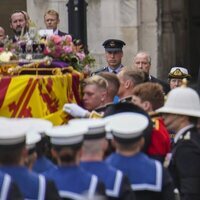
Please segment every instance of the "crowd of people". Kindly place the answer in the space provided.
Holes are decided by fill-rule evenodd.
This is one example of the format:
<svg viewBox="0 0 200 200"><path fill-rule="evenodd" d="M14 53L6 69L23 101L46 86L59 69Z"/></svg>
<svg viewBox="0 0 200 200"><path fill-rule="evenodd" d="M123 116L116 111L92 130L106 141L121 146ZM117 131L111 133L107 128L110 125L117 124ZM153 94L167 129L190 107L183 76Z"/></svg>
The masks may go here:
<svg viewBox="0 0 200 200"><path fill-rule="evenodd" d="M191 76L188 69L183 66L175 66L170 69L166 82L155 77L150 74L151 64L151 57L148 52L140 51L134 56L132 66L124 66L122 62L125 42L118 39L108 39L102 44L105 49L106 66L89 73L81 84L82 100L81 104L67 103L63 106L63 111L69 115L70 119L67 124L54 127L51 122L41 119L16 119L0 117L0 200L36 199L41 200L45 199L98 200L114 199L129 200L200 200L200 119L200 101L199 92L188 86ZM10 18L10 25L14 35L10 38L15 42L28 33L30 19L26 11L15 11ZM61 36L67 34L58 29L59 19L58 12L49 9L44 15L44 21L47 29L52 29L54 34ZM4 29L0 26L0 41L4 40L6 36Z"/></svg>

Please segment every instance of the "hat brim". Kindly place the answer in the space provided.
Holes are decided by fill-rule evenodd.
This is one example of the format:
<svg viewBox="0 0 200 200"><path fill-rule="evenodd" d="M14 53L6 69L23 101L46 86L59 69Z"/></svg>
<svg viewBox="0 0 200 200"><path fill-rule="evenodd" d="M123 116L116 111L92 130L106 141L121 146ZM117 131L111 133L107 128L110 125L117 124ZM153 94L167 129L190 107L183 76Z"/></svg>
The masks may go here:
<svg viewBox="0 0 200 200"><path fill-rule="evenodd" d="M170 79L174 78L177 79L184 79L185 78L190 79L192 77L189 75L185 75L179 76L171 74L169 74L168 77Z"/></svg>
<svg viewBox="0 0 200 200"><path fill-rule="evenodd" d="M105 48L106 51L111 52L121 52L122 50L122 48Z"/></svg>
<svg viewBox="0 0 200 200"><path fill-rule="evenodd" d="M163 107L155 111L158 113L163 113L176 114L189 116L196 117L200 117L200 111L196 110L192 110L188 109L186 110L175 108Z"/></svg>

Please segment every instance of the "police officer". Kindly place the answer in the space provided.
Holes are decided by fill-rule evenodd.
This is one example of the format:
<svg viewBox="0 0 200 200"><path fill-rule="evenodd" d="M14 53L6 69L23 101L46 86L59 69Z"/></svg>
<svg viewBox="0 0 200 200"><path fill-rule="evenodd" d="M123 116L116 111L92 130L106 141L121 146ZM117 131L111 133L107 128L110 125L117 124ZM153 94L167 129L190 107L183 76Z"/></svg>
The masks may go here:
<svg viewBox="0 0 200 200"><path fill-rule="evenodd" d="M83 141L84 135L88 130L86 127L66 125L67 126L58 126L51 129L47 131L47 135L50 136L50 140L52 145L52 153L57 161L58 165L57 169L53 169L44 173L46 177L54 181L59 191L60 196L64 199L95 199L96 195L105 196L105 191L104 184L100 183L96 175L93 175L87 172L80 167L80 163L81 149Z"/></svg>
<svg viewBox="0 0 200 200"><path fill-rule="evenodd" d="M56 188L53 182L47 181L43 175L39 175L33 172L29 171L29 169L25 167L25 161L27 153L25 146L27 127L23 127L23 123L17 123L14 119L3 119L3 122L1 119L0 132L0 166L1 164L0 170L10 175L19 188L24 198L27 199L49 200L60 199Z"/></svg>
<svg viewBox="0 0 200 200"><path fill-rule="evenodd" d="M162 166L160 162L150 158L146 155L144 153L140 152L144 144L143 131L148 125L148 118L145 116L138 113L121 113L109 117L109 120L107 130L110 130L113 135L115 143L116 149L116 153L111 154L105 161L110 164L114 167L120 170L129 177L131 184L132 188L136 195L137 200L170 200L174 199L172 180L166 170Z"/></svg>
<svg viewBox="0 0 200 200"><path fill-rule="evenodd" d="M106 195L110 198L108 199L113 199L134 200L135 198L134 192L132 190L128 178L119 170L117 170L103 161L105 152L108 145L105 136L106 136L105 131L105 126L106 122L102 119L75 119L68 121L71 126L71 124L88 127L88 131L85 135L85 137L83 145L83 149L81 159L81 167L82 167L89 172L96 175L105 185L106 189Z"/></svg>
<svg viewBox="0 0 200 200"><path fill-rule="evenodd" d="M170 91L170 92L164 106L156 111L160 113L163 113L164 121L167 128L175 132L174 143L172 151L172 155L167 157L169 158L165 163L169 163L169 168L175 183L175 185L178 189L180 194L181 200L195 200L200 199L200 175L199 171L200 167L200 135L197 129L197 123L200 116L200 100L198 95L196 91L190 88L186 87L179 87Z"/></svg>
<svg viewBox="0 0 200 200"><path fill-rule="evenodd" d="M105 55L107 64L108 65L96 71L92 72L92 75L97 74L100 72L111 72L116 74L124 67L121 62L122 62L123 52L122 48L123 48L124 45L126 45L124 41L116 39L109 39L103 42L105 43L101 44L103 45L105 49Z"/></svg>

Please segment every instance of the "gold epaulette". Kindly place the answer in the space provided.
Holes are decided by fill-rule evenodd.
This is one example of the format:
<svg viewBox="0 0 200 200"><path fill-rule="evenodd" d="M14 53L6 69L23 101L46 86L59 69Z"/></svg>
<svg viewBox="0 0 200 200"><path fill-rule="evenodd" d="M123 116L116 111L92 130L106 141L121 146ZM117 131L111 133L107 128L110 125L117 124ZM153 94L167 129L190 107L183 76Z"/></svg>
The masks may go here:
<svg viewBox="0 0 200 200"><path fill-rule="evenodd" d="M157 130L159 130L159 121L158 117L154 116L155 117L151 117L153 123L153 127Z"/></svg>
<svg viewBox="0 0 200 200"><path fill-rule="evenodd" d="M99 113L95 111L92 111L89 116L89 118L102 118L103 117L103 113Z"/></svg>

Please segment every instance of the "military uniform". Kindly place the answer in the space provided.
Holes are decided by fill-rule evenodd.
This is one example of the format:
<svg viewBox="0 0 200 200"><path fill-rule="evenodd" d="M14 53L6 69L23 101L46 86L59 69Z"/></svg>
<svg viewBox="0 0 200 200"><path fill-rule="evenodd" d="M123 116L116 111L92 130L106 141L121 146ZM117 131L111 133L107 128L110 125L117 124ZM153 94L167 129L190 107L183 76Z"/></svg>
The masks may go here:
<svg viewBox="0 0 200 200"><path fill-rule="evenodd" d="M11 177L7 174L2 174L4 173L0 172L0 199L3 200L21 200L23 199L21 194L16 184L12 181Z"/></svg>
<svg viewBox="0 0 200 200"><path fill-rule="evenodd" d="M102 45L104 46L106 52L122 52L122 49L124 45L127 45L122 40L114 39L109 39L105 41L104 41ZM95 75L101 72L108 72L115 73L115 74L119 73L124 66L121 64L118 65L120 66L115 66L115 68L108 66L103 67L92 72L91 71L91 75Z"/></svg>
<svg viewBox="0 0 200 200"><path fill-rule="evenodd" d="M102 161L97 162L93 161L89 162L81 162L81 166L86 170L91 173L97 175L98 178L105 184L106 190L106 194L109 198L110 199L117 199L130 200L134 200L135 198L134 192L132 190L130 186L130 183L127 177L123 175L123 173L119 170L114 169L114 168Z"/></svg>
<svg viewBox="0 0 200 200"><path fill-rule="evenodd" d="M148 147L146 152L149 156L162 162L163 162L165 157L167 153L169 153L171 149L170 140L170 136L165 126L162 118L160 117L152 117L153 125L153 129L151 135L150 143Z"/></svg>
<svg viewBox="0 0 200 200"><path fill-rule="evenodd" d="M102 67L92 72L91 73L92 76L95 75L99 74L97 73L106 72L110 72L116 74L117 74L121 71L124 66L122 64L117 67L115 68L117 69L112 69L112 68L108 66Z"/></svg>
<svg viewBox="0 0 200 200"><path fill-rule="evenodd" d="M45 172L44 175L49 179L54 181L58 189L60 197L63 199L80 199L84 197L84 194L90 198L95 198L95 195L98 194L104 195L105 190L104 185L100 183L97 177L88 173L80 167L75 165L73 166L59 166L55 169Z"/></svg>
<svg viewBox="0 0 200 200"><path fill-rule="evenodd" d="M2 166L1 165L0 170L9 174L15 182L16 183L25 199L50 200L59 199L60 199L59 195L53 182L49 181L47 181L43 175L39 175L33 172L29 171L26 167L16 166Z"/></svg>
<svg viewBox="0 0 200 200"><path fill-rule="evenodd" d="M161 200L165 199L166 200L170 200L174 199L173 192L173 187L171 178L168 173L162 166L160 162L149 158L146 155L142 153L138 153L137 155L126 157L116 153L114 153L106 159L106 162L116 168L120 170L126 175L127 175L131 183L132 189L134 190L136 197L136 199L141 200Z"/></svg>
<svg viewBox="0 0 200 200"><path fill-rule="evenodd" d="M23 123L23 119L19 121L18 119L3 119L4 125L0 127L0 151L1 155L0 166L0 170L10 175L12 179L17 185L19 189L22 194L24 199L51 200L55 199L60 199L59 195L53 182L47 181L43 175L39 175L35 173L30 171L27 167L21 165L20 160L26 158L22 158L23 154L21 153L25 151L25 145L31 149L35 143L35 139L39 139L36 137L27 137L25 133L29 133L28 135L34 136L35 134L32 135L29 131L31 126L31 121L29 124ZM18 156L12 152L19 152ZM9 157L9 161L4 161ZM33 139L33 142L28 139ZM14 159L13 154L15 157ZM7 156L4 158L2 157ZM5 136L8 135L8 137Z"/></svg>
<svg viewBox="0 0 200 200"><path fill-rule="evenodd" d="M57 187L59 194L62 199L95 199L95 195L105 196L105 188L103 184L99 180L96 175L93 175L82 169L79 164L79 158L74 158L80 156L79 152L81 148L83 142L84 136L88 129L85 127L71 124L67 126L58 126L52 129L48 130L46 134L50 137L50 140L54 151L59 152L63 149L72 153L75 149L75 153L73 155L72 161L68 161L68 157L72 157L72 155L65 154L59 157L61 164L58 165L56 169L53 169L45 172L44 175L49 179L54 181ZM66 160L62 162L62 158Z"/></svg>
<svg viewBox="0 0 200 200"><path fill-rule="evenodd" d="M181 200L199 200L200 198L200 175L199 171L200 167L200 136L197 130L194 126L190 125L190 126L186 127L181 131L177 133L174 139L174 145L172 151L172 156L169 168L175 183L175 186L179 189Z"/></svg>
<svg viewBox="0 0 200 200"><path fill-rule="evenodd" d="M113 153L106 159L106 163L107 163L120 170L130 179L131 186L135 193L137 200L173 200L174 198L173 187L172 180L167 171L163 168L161 163L158 161L150 158L139 150L141 151L142 145L144 142L143 132L147 127L149 123L148 118L144 114L134 113L120 113L109 117L107 122L108 126L108 130L112 133L116 143L116 147L117 153Z"/></svg>
<svg viewBox="0 0 200 200"><path fill-rule="evenodd" d="M104 183L106 190L106 195L110 198L108 199L113 199L134 200L135 198L134 193L131 188L128 179L123 174L120 170L117 170L112 167L104 162L103 160L103 156L99 156L100 154L103 155L104 151L106 150L102 149L96 151L90 150L93 149L97 144L97 143L105 141L105 126L106 122L104 120L100 119L96 120L87 119L83 120L72 120L72 123L80 124L80 126L87 126L89 130L85 134L82 157L81 166L84 169L90 173L95 174L99 179L101 181ZM87 143L88 142L91 147L92 148L88 150ZM93 157L97 158L97 161L95 158L93 161ZM90 155L90 158L88 158L88 155Z"/></svg>
<svg viewBox="0 0 200 200"><path fill-rule="evenodd" d="M38 158L33 165L32 170L37 173L42 173L49 170L53 168L56 168L56 165L52 163L49 159L44 156L42 156Z"/></svg>

